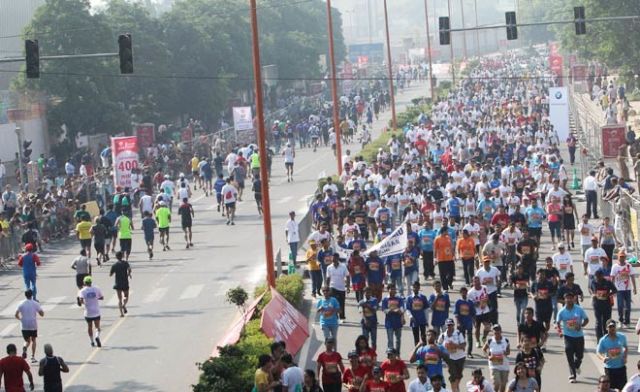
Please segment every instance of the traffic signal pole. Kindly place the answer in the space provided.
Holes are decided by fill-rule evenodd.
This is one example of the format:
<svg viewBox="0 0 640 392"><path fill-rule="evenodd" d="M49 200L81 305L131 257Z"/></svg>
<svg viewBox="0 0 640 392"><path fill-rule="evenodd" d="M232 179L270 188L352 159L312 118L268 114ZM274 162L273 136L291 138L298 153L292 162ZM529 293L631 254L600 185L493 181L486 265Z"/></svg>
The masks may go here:
<svg viewBox="0 0 640 392"><path fill-rule="evenodd" d="M342 158L341 133L339 115L339 102L337 92L337 78L335 57L334 48L334 42L331 3L331 0L326 0L327 8L328 37L329 43L329 55L330 59L331 75L330 79L331 83L331 89L333 105L333 117L334 129L336 140L336 151L338 171L338 175L342 174L343 167Z"/></svg>
<svg viewBox="0 0 640 392"><path fill-rule="evenodd" d="M256 108L260 165L260 170L263 216L263 221L266 263L266 274L267 282L270 287L275 287L275 279L274 256L272 237L272 232L268 173L267 162L267 141L265 129L263 102L263 97L260 54L256 0L250 0L250 13L252 36L252 46Z"/></svg>
<svg viewBox="0 0 640 392"><path fill-rule="evenodd" d="M388 20L387 0L384 0L384 6L385 28L386 33L387 53L387 61L389 82L390 94L390 101L392 116L392 129L394 132L397 128L397 124L395 102L395 96L393 80L392 61L390 45L390 40Z"/></svg>

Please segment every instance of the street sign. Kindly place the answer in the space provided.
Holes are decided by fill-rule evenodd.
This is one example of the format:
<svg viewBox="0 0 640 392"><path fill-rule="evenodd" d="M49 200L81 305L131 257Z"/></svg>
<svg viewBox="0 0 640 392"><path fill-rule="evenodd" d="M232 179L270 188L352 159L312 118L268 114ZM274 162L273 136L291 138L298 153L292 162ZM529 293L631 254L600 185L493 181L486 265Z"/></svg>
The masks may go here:
<svg viewBox="0 0 640 392"><path fill-rule="evenodd" d="M131 170L139 168L138 144L136 135L129 137L115 137L111 138L111 147L113 160L114 174L114 185L124 188L126 187L131 188L132 186L131 175Z"/></svg>

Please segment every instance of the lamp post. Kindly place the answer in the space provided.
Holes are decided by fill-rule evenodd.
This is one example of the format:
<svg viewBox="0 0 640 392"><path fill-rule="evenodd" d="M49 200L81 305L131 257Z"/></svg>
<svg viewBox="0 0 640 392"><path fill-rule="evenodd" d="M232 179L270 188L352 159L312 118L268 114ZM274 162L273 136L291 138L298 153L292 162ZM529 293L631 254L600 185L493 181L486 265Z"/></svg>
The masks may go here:
<svg viewBox="0 0 640 392"><path fill-rule="evenodd" d="M336 142L336 151L338 170L338 174L342 175L342 158L341 137L341 133L339 115L339 104L337 92L337 80L335 56L334 49L333 26L332 19L331 0L326 0L327 8L328 37L329 41L329 51L331 74L331 87L333 106L333 119Z"/></svg>
<svg viewBox="0 0 640 392"><path fill-rule="evenodd" d="M15 131L17 137L18 149L18 157L19 179L19 189L22 190L25 188L23 186L24 182L24 177L23 179L24 173L23 165L22 146L22 140L23 134L22 129L18 126L16 126Z"/></svg>
<svg viewBox="0 0 640 392"><path fill-rule="evenodd" d="M258 140L260 163L260 170L263 216L263 225L265 238L266 268L266 272L267 282L270 287L275 287L274 254L273 249L269 189L268 182L266 134L265 129L263 105L263 97L259 41L256 0L250 0L250 14L252 34L252 46L254 77L255 94L256 98L256 109L258 133Z"/></svg>
<svg viewBox="0 0 640 392"><path fill-rule="evenodd" d="M397 127L394 90L393 79L392 60L391 56L390 41L388 20L387 1L388 0L384 0L385 32L386 30L387 56L387 61L389 82L390 96L390 102L392 114L392 128L394 131Z"/></svg>
<svg viewBox="0 0 640 392"><path fill-rule="evenodd" d="M428 4L427 0L424 0L425 16L426 25L427 43L427 51L428 51L427 55L429 67L429 76L430 94L433 102L435 100L435 92L433 80L432 52L431 47L430 32L429 21Z"/></svg>

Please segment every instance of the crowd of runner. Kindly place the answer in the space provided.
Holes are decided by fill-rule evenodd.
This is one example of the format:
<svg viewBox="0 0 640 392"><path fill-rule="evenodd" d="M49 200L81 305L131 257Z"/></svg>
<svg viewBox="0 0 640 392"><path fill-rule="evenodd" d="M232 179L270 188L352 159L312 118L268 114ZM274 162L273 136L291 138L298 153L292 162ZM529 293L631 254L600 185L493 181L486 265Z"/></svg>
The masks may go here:
<svg viewBox="0 0 640 392"><path fill-rule="evenodd" d="M417 123L408 125L401 135L393 136L372 162L349 156L343 157L344 170L337 185L329 178L311 206L315 231L309 236L305 258L326 347L315 360L318 367L304 371L291 362L283 343L274 342L271 355L261 356L255 384L258 391L310 391L391 392L411 391L541 391L547 341L563 340L569 384L579 382L586 349L594 349L606 374L599 378L597 391L640 391L640 375L627 378L628 334L634 335L631 317L631 297L636 294L635 269L628 259L631 246L619 206L623 193L636 191L603 162L585 177L583 187L588 200L586 214L578 213L576 195L568 188L569 168L575 163L576 137L572 134L562 141L549 121L548 89L557 82L541 58L512 53L505 57L485 58L470 66L467 77L453 90L433 104L432 112L421 115ZM359 307L361 332L348 353L336 351L348 301ZM373 246L382 243L401 226L407 232L407 246L403 253L379 255ZM506 289L513 295L514 319L506 319L498 305ZM411 356L400 358L405 325L412 329ZM467 372L466 359L486 358L489 372L485 375L480 368ZM597 342L594 347L585 347L585 329L593 328ZM503 325L516 327L517 338L511 342L503 334ZM417 377L411 381L406 362L417 363ZM301 238L288 236L292 251L295 255ZM587 279L582 288L576 281L581 274ZM569 147L569 161L565 161L564 146ZM287 236L296 226L287 222ZM593 311L581 306L588 300ZM551 256L542 258L540 254L550 250ZM605 202L598 206L598 192ZM345 354L350 366L342 364ZM386 339L377 335L384 329Z"/></svg>

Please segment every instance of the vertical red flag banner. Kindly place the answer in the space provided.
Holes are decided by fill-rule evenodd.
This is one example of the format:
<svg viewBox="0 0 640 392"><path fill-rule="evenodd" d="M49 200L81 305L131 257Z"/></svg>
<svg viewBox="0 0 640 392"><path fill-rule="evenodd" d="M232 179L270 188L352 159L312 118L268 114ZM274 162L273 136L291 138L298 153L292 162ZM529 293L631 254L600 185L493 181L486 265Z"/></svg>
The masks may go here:
<svg viewBox="0 0 640 392"><path fill-rule="evenodd" d="M111 144L113 164L114 182L115 186L126 187L132 188L131 177L131 170L139 167L139 150L138 141L136 136L132 136L130 137L117 137L111 138Z"/></svg>
<svg viewBox="0 0 640 392"><path fill-rule="evenodd" d="M272 299L262 311L261 328L265 335L277 341L284 341L287 345L287 352L295 355L301 349L309 335L308 324L308 319L303 315L280 294L273 287L271 290Z"/></svg>
<svg viewBox="0 0 640 392"><path fill-rule="evenodd" d="M625 141L626 131L626 123L621 124L609 125L602 126L601 130L602 144L602 153L603 157L608 158L612 158L617 156L619 148Z"/></svg>
<svg viewBox="0 0 640 392"><path fill-rule="evenodd" d="M138 143L140 148L146 148L150 147L154 144L155 138L155 125L151 123L145 123L143 124L137 124L135 129L135 133L138 138Z"/></svg>
<svg viewBox="0 0 640 392"><path fill-rule="evenodd" d="M554 75L558 78L558 86L563 87L563 59L562 55L558 54L550 54L549 59L549 65L550 69Z"/></svg>

